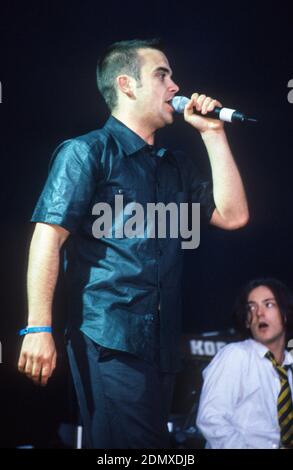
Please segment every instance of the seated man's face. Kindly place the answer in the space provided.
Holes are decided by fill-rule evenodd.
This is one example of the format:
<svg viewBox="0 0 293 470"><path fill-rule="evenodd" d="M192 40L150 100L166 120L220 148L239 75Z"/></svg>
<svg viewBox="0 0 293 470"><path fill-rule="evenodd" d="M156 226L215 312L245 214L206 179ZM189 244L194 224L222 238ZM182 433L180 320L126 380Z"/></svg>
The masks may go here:
<svg viewBox="0 0 293 470"><path fill-rule="evenodd" d="M279 307L272 291L267 286L259 286L251 291L248 296L248 304L247 327L250 328L253 338L257 341L265 345L268 345L276 341L278 341L283 337L285 340L285 330L282 316Z"/></svg>

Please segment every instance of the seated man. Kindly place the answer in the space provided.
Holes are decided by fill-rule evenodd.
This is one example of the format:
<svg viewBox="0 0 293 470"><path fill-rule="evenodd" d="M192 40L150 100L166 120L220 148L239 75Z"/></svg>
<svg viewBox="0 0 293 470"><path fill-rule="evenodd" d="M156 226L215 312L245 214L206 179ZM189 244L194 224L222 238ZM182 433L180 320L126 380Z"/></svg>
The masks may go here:
<svg viewBox="0 0 293 470"><path fill-rule="evenodd" d="M248 449L293 448L292 366L293 356L285 348L288 333L293 317L293 296L286 286L276 279L263 279L249 282L236 302L235 313L238 325L248 339L230 344L221 349L203 372L204 380L196 423L207 441L207 448L227 449L231 448Z"/></svg>

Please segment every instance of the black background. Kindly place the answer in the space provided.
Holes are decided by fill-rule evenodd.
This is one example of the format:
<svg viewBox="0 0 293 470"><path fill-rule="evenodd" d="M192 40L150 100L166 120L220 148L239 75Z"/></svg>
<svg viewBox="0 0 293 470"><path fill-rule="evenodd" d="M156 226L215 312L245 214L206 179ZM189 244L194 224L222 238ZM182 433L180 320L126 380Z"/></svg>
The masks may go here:
<svg viewBox="0 0 293 470"><path fill-rule="evenodd" d="M200 249L186 252L184 279L184 333L191 333L212 330L225 330L231 326L231 307L238 289L246 280L263 275L278 277L293 287L292 222L292 169L293 105L288 102L288 81L293 78L292 50L293 38L290 2L255 3L251 2L120 1L109 0L74 2L2 2L0 14L1 51L0 72L2 99L0 106L1 140L1 300L0 339L2 346L2 361L0 365L1 397L0 405L1 421L0 448L30 443L40 447L57 445L55 433L58 423L71 418L70 393L62 341L66 302L60 280L55 303L55 320L60 353L60 361L54 378L46 389L38 389L15 371L20 344L16 331L26 323L25 275L27 263L27 250L32 230L29 219L46 177L51 152L61 140L102 126L108 114L106 107L96 88L95 77L96 60L104 46L117 40L136 38L161 37L167 46L166 51L181 93L187 96L196 91L216 97L226 106L236 108L259 119L256 126L226 125L228 136L246 187L251 216L250 225L236 232L226 232L216 229L202 229ZM199 138L179 117L173 126L158 132L157 143L195 153L204 170L208 171L206 156Z"/></svg>

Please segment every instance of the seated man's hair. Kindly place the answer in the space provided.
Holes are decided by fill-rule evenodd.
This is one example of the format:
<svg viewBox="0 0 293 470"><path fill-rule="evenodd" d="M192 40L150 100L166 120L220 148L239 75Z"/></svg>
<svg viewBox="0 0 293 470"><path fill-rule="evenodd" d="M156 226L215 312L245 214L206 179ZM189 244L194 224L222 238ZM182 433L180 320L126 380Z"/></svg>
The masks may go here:
<svg viewBox="0 0 293 470"><path fill-rule="evenodd" d="M233 314L236 328L243 338L251 337L251 332L249 328L247 328L246 323L249 310L248 309L248 297L250 292L257 287L264 286L270 289L274 296L281 313L286 330L287 336L288 338L293 333L293 292L282 282L273 278L261 278L259 279L251 280L244 286L236 300L234 307Z"/></svg>

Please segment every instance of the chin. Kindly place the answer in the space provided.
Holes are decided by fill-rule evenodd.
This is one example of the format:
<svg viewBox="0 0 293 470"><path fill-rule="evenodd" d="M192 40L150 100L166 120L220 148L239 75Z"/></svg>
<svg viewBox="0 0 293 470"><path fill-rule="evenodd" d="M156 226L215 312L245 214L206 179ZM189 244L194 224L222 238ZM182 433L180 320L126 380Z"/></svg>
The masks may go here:
<svg viewBox="0 0 293 470"><path fill-rule="evenodd" d="M270 336L264 333L265 334L259 334L259 332L254 332L253 335L253 339L254 339L259 342L263 344L266 344L271 342L272 338L272 336Z"/></svg>
<svg viewBox="0 0 293 470"><path fill-rule="evenodd" d="M172 123L166 121L166 119L162 120L160 120L160 121L156 123L156 129L164 128L166 126Z"/></svg>
<svg viewBox="0 0 293 470"><path fill-rule="evenodd" d="M258 336L257 341L265 345L269 345L275 342L280 340L282 338L283 334L284 333L279 334L275 334L269 333L271 334L260 336Z"/></svg>
<svg viewBox="0 0 293 470"><path fill-rule="evenodd" d="M174 121L173 115L169 115L169 116L165 118L165 124L163 125L169 125L173 123Z"/></svg>
<svg viewBox="0 0 293 470"><path fill-rule="evenodd" d="M164 126L172 124L174 120L173 114L168 112L164 112L159 115L160 125L160 127L164 127Z"/></svg>

